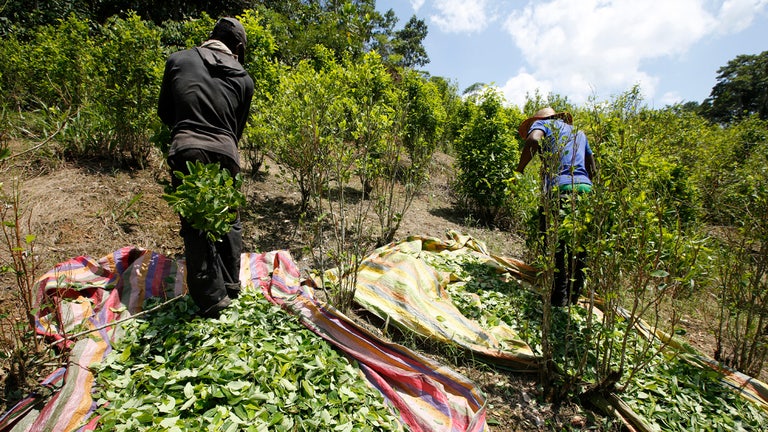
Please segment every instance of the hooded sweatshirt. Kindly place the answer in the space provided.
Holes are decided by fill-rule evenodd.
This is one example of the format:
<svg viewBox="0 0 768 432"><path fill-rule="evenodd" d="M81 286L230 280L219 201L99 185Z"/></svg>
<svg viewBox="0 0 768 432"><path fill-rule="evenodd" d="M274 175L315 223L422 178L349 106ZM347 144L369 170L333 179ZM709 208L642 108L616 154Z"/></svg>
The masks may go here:
<svg viewBox="0 0 768 432"><path fill-rule="evenodd" d="M199 47L177 52L170 55L166 63L158 104L158 114L162 121L171 128L171 146L169 150L169 157L182 150L194 148L218 153L228 156L239 165L239 157L237 144L242 135L248 116L254 89L253 81L244 68L224 45L215 41L209 41Z"/></svg>

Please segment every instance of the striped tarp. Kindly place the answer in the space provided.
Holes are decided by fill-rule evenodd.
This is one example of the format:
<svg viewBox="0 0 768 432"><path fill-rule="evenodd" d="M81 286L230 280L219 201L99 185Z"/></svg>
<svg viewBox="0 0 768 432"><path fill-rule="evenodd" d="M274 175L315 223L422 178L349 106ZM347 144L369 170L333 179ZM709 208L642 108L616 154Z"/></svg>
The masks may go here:
<svg viewBox="0 0 768 432"><path fill-rule="evenodd" d="M119 334L119 326L110 326L109 324L141 310L145 299L152 297L177 297L185 292L183 268L174 260L148 250L125 247L99 259L83 256L74 258L59 264L42 276L36 283L37 295L36 332L59 346L71 348L67 365L56 370L42 384L51 391L39 391L29 395L0 417L0 431L68 431L93 428L92 414L96 407L91 397L94 377L89 368L92 364L101 361L111 350L111 343ZM82 330L96 330L74 341L70 336Z"/></svg>
<svg viewBox="0 0 768 432"><path fill-rule="evenodd" d="M534 269L514 259L497 257L490 254L483 243L451 231L447 240L416 236L381 247L368 256L362 263L359 270L355 294L355 301L385 321L414 332L424 337L467 350L477 357L504 368L525 371L535 371L537 366L537 358L526 343L517 337L513 330L507 326L485 329L478 323L464 316L455 306L446 290L447 285L458 281L455 275L445 275L429 265L423 255L432 254L472 254L483 263L496 269L500 276L505 273L513 275L518 280L531 281L535 276Z"/></svg>
<svg viewBox="0 0 768 432"><path fill-rule="evenodd" d="M149 297L175 298L185 293L183 263L148 250L126 247L102 258L78 257L58 265L41 278L37 284L40 313L37 317L36 330L57 345L72 348L67 366L57 370L43 382L42 391L29 395L0 418L0 431L56 431L93 430L99 420L92 415L96 407L92 399L94 377L89 368L93 363L101 361L111 350L111 343L120 336L119 325L109 325L141 311ZM404 424L412 431L480 431L486 429L484 399L473 383L450 369L429 360L403 347L383 342L313 296L311 288L301 285L298 270L288 252L276 251L262 254L242 254L241 281L245 287L260 287L271 301L298 315L306 326L356 360L373 386L379 390L399 413ZM70 336L85 329L97 330L74 340Z"/></svg>
<svg viewBox="0 0 768 432"><path fill-rule="evenodd" d="M241 280L253 280L259 283L266 297L271 301L298 315L304 325L357 361L370 382L383 393L386 398L399 412L403 421L411 431L481 431L486 429L484 398L474 383L450 369L400 345L385 342L356 324L343 314L331 306L317 299L311 284L301 282L298 270L284 251L276 254L252 255L248 257L248 265L243 267Z"/></svg>

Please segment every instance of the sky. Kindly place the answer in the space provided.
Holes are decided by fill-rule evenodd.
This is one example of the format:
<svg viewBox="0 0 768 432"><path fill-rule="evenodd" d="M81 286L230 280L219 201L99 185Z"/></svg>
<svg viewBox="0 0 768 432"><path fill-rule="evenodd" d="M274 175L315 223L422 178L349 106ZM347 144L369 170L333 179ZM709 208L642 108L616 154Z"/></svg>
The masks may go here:
<svg viewBox="0 0 768 432"><path fill-rule="evenodd" d="M434 76L442 76L457 84L460 92L477 82L501 88L507 102L522 107L528 94L559 94L578 106L590 100L605 101L638 85L646 104L658 108L677 103L703 101L717 82L717 70L739 55L753 55L768 51L768 0L404 0L378 0L377 9L382 12L393 8L399 20L395 28L400 30L413 14L426 22L429 31L424 43L430 62L421 68Z"/></svg>

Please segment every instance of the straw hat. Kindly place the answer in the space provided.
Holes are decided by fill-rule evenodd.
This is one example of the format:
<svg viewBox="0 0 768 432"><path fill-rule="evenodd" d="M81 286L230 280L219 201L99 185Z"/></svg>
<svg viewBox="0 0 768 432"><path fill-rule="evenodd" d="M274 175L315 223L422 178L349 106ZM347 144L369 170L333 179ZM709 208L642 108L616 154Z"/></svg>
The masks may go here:
<svg viewBox="0 0 768 432"><path fill-rule="evenodd" d="M552 107L546 107L538 111L531 117L522 122L518 129L518 133L523 139L527 138L530 127L535 121L550 118L558 118L569 124L572 124L572 117L570 113L564 112L557 113Z"/></svg>

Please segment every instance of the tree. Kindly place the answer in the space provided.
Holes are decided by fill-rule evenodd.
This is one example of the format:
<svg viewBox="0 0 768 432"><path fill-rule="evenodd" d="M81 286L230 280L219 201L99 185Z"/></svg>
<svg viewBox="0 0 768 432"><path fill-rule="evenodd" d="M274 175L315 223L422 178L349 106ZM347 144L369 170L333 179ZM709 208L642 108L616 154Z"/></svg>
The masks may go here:
<svg viewBox="0 0 768 432"><path fill-rule="evenodd" d="M7 0L0 10L0 14L6 21L17 25L23 28L29 28L47 24L55 24L57 20L74 12L79 18L85 18L103 24L111 17L115 15L126 17L131 12L145 20L150 20L159 25L164 21L169 20L179 21L189 17L198 17L203 11L214 17L240 15L245 10L253 6L256 2L252 0L225 0L214 2L203 0L166 0L162 2L158 2L151 0L59 0L33 1Z"/></svg>
<svg viewBox="0 0 768 432"><path fill-rule="evenodd" d="M12 32L12 25L25 29L33 28L38 26L47 24L52 25L62 18L74 14L81 18L86 16L89 8L89 2L85 0L52 0L44 1L36 0L32 1L22 0L6 0L0 7L0 35L5 37Z"/></svg>
<svg viewBox="0 0 768 432"><path fill-rule="evenodd" d="M409 67L422 66L429 63L429 58L423 45L423 41L429 32L426 24L423 20L417 19L414 14L405 25L403 29L396 31L392 42L394 54L400 55L400 60L398 64L404 67Z"/></svg>
<svg viewBox="0 0 768 432"><path fill-rule="evenodd" d="M395 21L393 12L383 15L375 10L375 0L360 0L352 2L339 0L310 1L298 0L281 1L271 0L261 0L256 2L277 42L277 54L281 62L290 65L295 65L302 60L309 59L318 52L313 47L320 45L331 50L336 61L342 61L347 55L355 59L359 58L380 40L387 40Z"/></svg>
<svg viewBox="0 0 768 432"><path fill-rule="evenodd" d="M379 246L393 241L402 219L424 183L428 180L430 161L441 138L446 120L446 113L439 87L434 83L425 79L418 71L403 67L397 77L397 95L392 115L395 119L390 136L383 140L374 160L373 197L375 201L375 211L379 219L381 231L378 241Z"/></svg>
<svg viewBox="0 0 768 432"><path fill-rule="evenodd" d="M755 114L762 120L768 119L768 50L758 55L740 55L718 70L717 83L712 89L710 96L702 103L701 110L702 115L711 121L719 123L729 123Z"/></svg>
<svg viewBox="0 0 768 432"><path fill-rule="evenodd" d="M438 139L438 147L449 154L452 150L451 146L455 139L462 125L458 118L458 113L462 105L462 100L459 94L458 85L456 82L440 76L430 76L429 81L435 85L440 95L441 102L445 111L445 124L443 128L442 134Z"/></svg>
<svg viewBox="0 0 768 432"><path fill-rule="evenodd" d="M493 225L500 223L500 218L507 209L511 195L510 184L507 180L514 176L514 168L519 156L518 143L515 134L516 128L521 120L513 110L505 107L503 95L490 88L486 88L482 93L472 95L464 104L458 115L463 125L454 144L456 152L455 164L457 169L456 190L466 208L484 224Z"/></svg>

